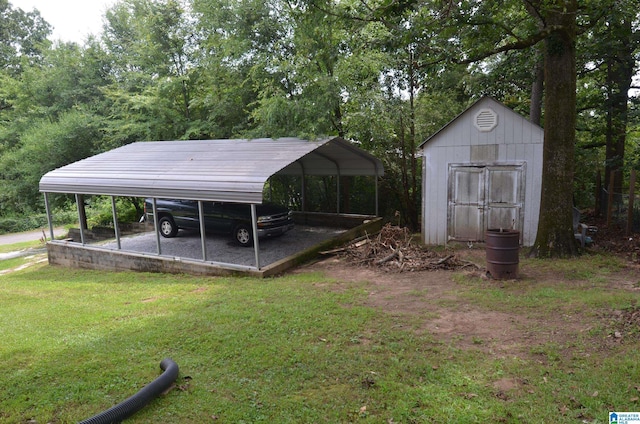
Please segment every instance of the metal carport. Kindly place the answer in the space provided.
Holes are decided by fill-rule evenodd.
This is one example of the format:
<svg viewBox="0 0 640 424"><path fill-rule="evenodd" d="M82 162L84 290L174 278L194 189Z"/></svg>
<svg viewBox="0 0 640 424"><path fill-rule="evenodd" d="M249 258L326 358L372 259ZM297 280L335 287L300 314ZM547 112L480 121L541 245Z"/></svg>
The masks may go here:
<svg viewBox="0 0 640 424"><path fill-rule="evenodd" d="M291 175L304 176L376 176L376 216L378 200L377 179L385 173L380 160L346 140L336 137L317 141L309 141L296 138L264 139L200 140L137 142L70 164L47 173L40 180L39 188L44 194L51 235L53 240L53 222L49 205L48 193L75 194L80 215L79 195L109 195L112 199L116 241L120 247L114 196L186 199L199 201L201 215L203 201L246 203L251 205L254 233L256 233L256 205L262 203L265 183L272 175ZM258 238L254 236L255 269L260 269L259 244ZM205 235L201 227L203 262L208 260L204 243ZM159 236L156 231L158 242L158 255L161 255Z"/></svg>

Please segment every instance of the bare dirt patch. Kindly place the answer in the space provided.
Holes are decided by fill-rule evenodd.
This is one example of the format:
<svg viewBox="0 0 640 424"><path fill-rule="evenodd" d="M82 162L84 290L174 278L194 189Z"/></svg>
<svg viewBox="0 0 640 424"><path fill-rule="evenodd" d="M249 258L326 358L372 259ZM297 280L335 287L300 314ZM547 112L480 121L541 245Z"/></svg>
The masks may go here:
<svg viewBox="0 0 640 424"><path fill-rule="evenodd" d="M307 271L319 271L333 279L345 282L368 282L367 286L369 293L367 304L399 317L406 316L419 319L420 324L416 331L430 333L447 345L463 349L480 349L496 355L522 355L524 341L528 339L522 328L536 323L527 322L521 317L481 308L458 296L459 288L450 271L422 271L399 273L391 273L368 267L355 266L342 258L330 258L306 267ZM479 276L481 272L474 272L470 276Z"/></svg>
<svg viewBox="0 0 640 424"><path fill-rule="evenodd" d="M640 322L640 310L604 311L595 314L591 311L578 312L561 308L543 313L493 309L488 305L481 305L463 294L473 285L472 289L493 289L506 287L517 294L519 286L526 290L527 285L559 283L557 273L537 266L520 266L518 280L492 280L486 276L485 250L481 247L450 252L438 252L439 257L455 255L456 263L461 264L454 271L434 269L400 272L400 268L384 262L384 266L374 266L353 260L353 254L330 257L301 269L305 271L318 271L335 280L346 283L366 282L368 293L367 304L399 317L411 318L415 332L430 334L442 343L455 349L473 349L500 357L525 357L545 361L539 355L542 346L554 345L558 347L566 357L590 352L571 352L572 341L582 337L593 337L589 334L594 328L611 327L611 334L597 334L598 342L592 345L594 350L606 349L612 343L622 343L627 334L638 333ZM638 291L639 275L635 265L630 262L629 267L612 275L606 284L613 290ZM575 284L576 288L588 288L589 283L579 279L572 281L562 281L563 284ZM464 267L468 263L473 263L479 267ZM621 328L616 337L616 328Z"/></svg>

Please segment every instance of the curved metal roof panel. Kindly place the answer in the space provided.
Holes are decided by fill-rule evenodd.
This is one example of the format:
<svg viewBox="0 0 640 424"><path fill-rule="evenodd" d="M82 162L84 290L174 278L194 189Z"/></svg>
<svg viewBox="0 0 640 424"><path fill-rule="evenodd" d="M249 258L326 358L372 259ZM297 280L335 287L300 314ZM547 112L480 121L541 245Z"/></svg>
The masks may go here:
<svg viewBox="0 0 640 424"><path fill-rule="evenodd" d="M267 179L275 174L298 175L337 175L346 176L361 175L380 176L385 173L382 164L378 159L342 138L335 138L318 141L308 141L295 138L275 139L197 140L140 142L134 143L84 159L49 172L41 178L39 188L41 192L188 199L248 203L262 203L262 192Z"/></svg>

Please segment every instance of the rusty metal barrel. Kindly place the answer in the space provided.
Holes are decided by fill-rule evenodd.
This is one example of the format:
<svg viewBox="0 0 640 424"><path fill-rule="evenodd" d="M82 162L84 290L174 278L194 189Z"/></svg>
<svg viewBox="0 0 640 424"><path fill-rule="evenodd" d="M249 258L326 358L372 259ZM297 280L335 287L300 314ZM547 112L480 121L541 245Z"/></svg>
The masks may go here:
<svg viewBox="0 0 640 424"><path fill-rule="evenodd" d="M487 266L487 270L493 279L513 279L518 277L519 255L520 232L516 230L498 229L489 229L486 231L485 244Z"/></svg>

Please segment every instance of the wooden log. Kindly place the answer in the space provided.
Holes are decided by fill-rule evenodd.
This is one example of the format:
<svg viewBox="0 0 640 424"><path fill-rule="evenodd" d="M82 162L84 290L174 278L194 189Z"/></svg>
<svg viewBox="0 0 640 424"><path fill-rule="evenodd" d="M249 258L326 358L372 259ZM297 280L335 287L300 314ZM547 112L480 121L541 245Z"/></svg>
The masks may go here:
<svg viewBox="0 0 640 424"><path fill-rule="evenodd" d="M379 260L375 262L376 265L380 265L385 263L393 259L398 256L398 250L395 250L390 254Z"/></svg>
<svg viewBox="0 0 640 424"><path fill-rule="evenodd" d="M440 265L448 261L455 256L453 255L449 255L439 260L432 264L435 265Z"/></svg>

